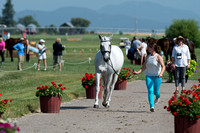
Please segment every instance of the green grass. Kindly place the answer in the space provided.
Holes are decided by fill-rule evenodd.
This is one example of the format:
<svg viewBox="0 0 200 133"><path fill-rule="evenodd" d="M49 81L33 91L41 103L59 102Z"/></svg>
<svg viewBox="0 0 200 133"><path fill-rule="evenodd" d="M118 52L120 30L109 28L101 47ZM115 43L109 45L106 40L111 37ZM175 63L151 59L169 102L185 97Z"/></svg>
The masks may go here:
<svg viewBox="0 0 200 133"><path fill-rule="evenodd" d="M58 36L62 38L62 44L66 46L66 49L63 53L63 58L66 63L77 63L85 61L90 57L92 58L90 65L88 62L83 64L65 64L62 68L62 72L58 72L58 66L54 73L52 66L53 62L52 46L57 36L38 35L33 38L30 38L31 41L37 41L42 38L46 40L46 45L50 52L51 53L47 53L47 65L49 66L46 72L44 71L38 71L33 67L30 69L20 72L0 72L1 84L0 89L0 93L2 93L1 99L7 98L8 99L13 99L11 105L3 116L4 119L9 117L13 118L17 117L22 116L31 112L37 112L39 108L39 98L35 96L36 88L42 85L50 85L51 80L57 83L62 83L67 89L64 96L62 98L62 102L66 102L78 97L85 97L85 91L81 84L81 80L86 72L93 73L95 72L94 65L94 58L99 48L100 41L97 35L82 35L82 41L78 42L67 42L65 36ZM10 62L10 58L6 58L6 62L0 66L0 70L11 71L17 71L17 58L14 58L14 62ZM138 70L142 67L139 65L132 65L125 55L124 67ZM119 37L128 37L132 40L132 36L128 35L114 35L112 41L114 45L118 45L120 41ZM31 58L30 62L24 62L23 69L33 66L34 63L37 63L37 58ZM135 76L131 81L136 80L144 80L145 77L143 73ZM189 78L189 80L195 80L199 78L198 76L200 73L199 66L198 71L194 76ZM200 60L200 49L196 49L197 57ZM165 71L164 75L164 79L167 79L167 74ZM125 53L125 49L122 49L124 53ZM43 61L40 65L43 66Z"/></svg>

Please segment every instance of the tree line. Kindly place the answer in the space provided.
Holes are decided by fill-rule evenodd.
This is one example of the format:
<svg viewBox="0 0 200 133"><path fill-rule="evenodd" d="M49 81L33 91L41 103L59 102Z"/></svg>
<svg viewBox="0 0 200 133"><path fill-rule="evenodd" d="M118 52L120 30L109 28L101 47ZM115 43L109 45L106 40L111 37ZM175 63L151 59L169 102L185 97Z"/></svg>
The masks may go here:
<svg viewBox="0 0 200 133"><path fill-rule="evenodd" d="M7 0L7 2L5 4L3 9L2 10L2 16L0 16L0 24L3 24L7 26L8 27L13 27L17 24L21 24L25 26L26 28L29 24L33 24L37 26L38 27L40 27L39 23L33 18L34 17L30 15L26 16L23 17L18 19L18 21L15 21L14 18L15 13L12 2L11 0ZM82 18L72 18L70 22L71 22L71 24L75 27L89 27L89 26L91 22L89 20ZM51 28L52 27L57 27L52 24L52 25L48 26ZM84 29L78 32L84 33L85 32Z"/></svg>

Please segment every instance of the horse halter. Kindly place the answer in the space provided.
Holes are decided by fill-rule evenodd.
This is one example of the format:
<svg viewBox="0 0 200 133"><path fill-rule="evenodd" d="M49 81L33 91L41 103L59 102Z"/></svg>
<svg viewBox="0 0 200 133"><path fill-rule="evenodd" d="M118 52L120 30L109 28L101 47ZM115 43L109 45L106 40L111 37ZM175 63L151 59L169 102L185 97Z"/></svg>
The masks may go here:
<svg viewBox="0 0 200 133"><path fill-rule="evenodd" d="M105 62L109 62L107 61L110 59L111 47L112 44L111 43L109 40L104 40L106 41L101 41L101 43L106 42L110 42L109 47L109 49L108 50L104 50L103 52L103 47L100 43L100 48L103 58ZM106 53L110 54L109 55L109 57L110 58L106 59L104 57L105 52Z"/></svg>

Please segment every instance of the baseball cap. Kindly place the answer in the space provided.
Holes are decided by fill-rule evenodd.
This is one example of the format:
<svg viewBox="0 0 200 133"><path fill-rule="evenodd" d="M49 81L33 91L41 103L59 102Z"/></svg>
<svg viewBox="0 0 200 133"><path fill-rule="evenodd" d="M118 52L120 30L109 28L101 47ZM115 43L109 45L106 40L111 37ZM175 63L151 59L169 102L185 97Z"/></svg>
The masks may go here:
<svg viewBox="0 0 200 133"><path fill-rule="evenodd" d="M41 39L40 39L39 42L43 42L44 44L45 40Z"/></svg>

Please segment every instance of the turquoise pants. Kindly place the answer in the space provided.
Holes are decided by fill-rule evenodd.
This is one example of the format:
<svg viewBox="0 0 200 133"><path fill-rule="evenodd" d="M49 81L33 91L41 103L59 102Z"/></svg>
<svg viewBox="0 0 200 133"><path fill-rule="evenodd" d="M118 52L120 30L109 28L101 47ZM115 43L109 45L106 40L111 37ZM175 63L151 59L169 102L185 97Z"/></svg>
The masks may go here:
<svg viewBox="0 0 200 133"><path fill-rule="evenodd" d="M150 108L154 108L154 98L153 93L156 97L156 99L160 98L160 94L159 90L162 80L163 79L156 76L146 76L146 84L148 91L148 98L150 106Z"/></svg>

